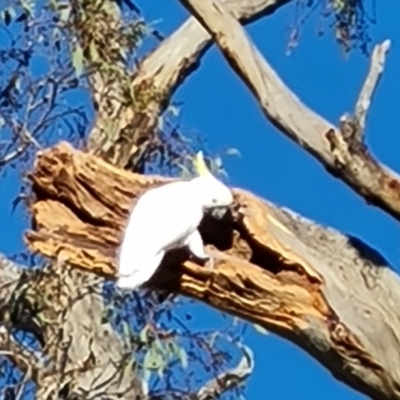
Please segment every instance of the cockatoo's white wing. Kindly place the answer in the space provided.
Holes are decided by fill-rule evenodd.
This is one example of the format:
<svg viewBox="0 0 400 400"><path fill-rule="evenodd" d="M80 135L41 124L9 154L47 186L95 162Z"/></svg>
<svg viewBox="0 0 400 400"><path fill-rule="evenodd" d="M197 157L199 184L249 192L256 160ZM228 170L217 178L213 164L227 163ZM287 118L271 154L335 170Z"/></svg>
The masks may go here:
<svg viewBox="0 0 400 400"><path fill-rule="evenodd" d="M146 192L141 196L132 211L126 226L118 256L118 276L129 276L133 274L152 277L156 270L165 252L175 247L196 229L203 217L202 208L196 197L187 182L173 182ZM147 269L146 273L142 273L143 269Z"/></svg>
<svg viewBox="0 0 400 400"><path fill-rule="evenodd" d="M117 282L117 286L123 289L135 289L143 284L149 280L153 276L161 262L164 256L165 252L161 251L156 255L150 255L146 258L143 257L139 259L141 260L135 259L130 260L126 259L125 262L129 261L135 265L140 265L140 268L136 268L131 274L119 276Z"/></svg>

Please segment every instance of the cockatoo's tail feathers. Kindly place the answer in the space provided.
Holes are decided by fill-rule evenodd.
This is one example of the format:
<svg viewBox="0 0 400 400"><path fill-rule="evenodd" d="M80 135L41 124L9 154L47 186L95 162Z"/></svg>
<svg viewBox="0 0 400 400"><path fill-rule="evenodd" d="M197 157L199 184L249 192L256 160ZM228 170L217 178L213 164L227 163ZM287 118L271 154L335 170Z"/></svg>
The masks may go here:
<svg viewBox="0 0 400 400"><path fill-rule="evenodd" d="M118 279L116 283L117 286L124 289L135 289L142 285L151 279L151 278L155 273L159 266L164 256L165 252L164 250L159 251L156 255L150 254L145 257L136 258L132 255L130 247L123 243L121 249L122 250L120 255L118 269Z"/></svg>
<svg viewBox="0 0 400 400"><path fill-rule="evenodd" d="M203 152L201 151L199 151L196 155L193 162L194 166L195 169L199 176L202 176L210 174L210 170L208 168L204 159Z"/></svg>

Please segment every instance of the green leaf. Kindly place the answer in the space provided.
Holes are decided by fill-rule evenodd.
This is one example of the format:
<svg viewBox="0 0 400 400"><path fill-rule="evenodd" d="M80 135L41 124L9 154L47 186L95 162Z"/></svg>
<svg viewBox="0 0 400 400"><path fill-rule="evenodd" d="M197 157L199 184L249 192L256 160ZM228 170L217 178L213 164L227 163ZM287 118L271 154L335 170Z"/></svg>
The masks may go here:
<svg viewBox="0 0 400 400"><path fill-rule="evenodd" d="M159 116L158 118L157 125L158 130L163 131L164 129L164 120L163 116Z"/></svg>
<svg viewBox="0 0 400 400"><path fill-rule="evenodd" d="M127 52L125 48L121 46L120 48L119 46L119 53L121 57L125 62L127 58Z"/></svg>
<svg viewBox="0 0 400 400"><path fill-rule="evenodd" d="M60 20L64 22L68 21L71 12L71 8L67 6L68 7L62 8L60 7L59 13L60 17Z"/></svg>
<svg viewBox="0 0 400 400"><path fill-rule="evenodd" d="M192 174L186 166L182 164L178 164L178 166L181 170L180 177L183 179L188 179L192 177L193 176Z"/></svg>
<svg viewBox="0 0 400 400"><path fill-rule="evenodd" d="M49 6L52 11L55 11L57 8L57 0L49 0Z"/></svg>
<svg viewBox="0 0 400 400"><path fill-rule="evenodd" d="M25 0L21 0L21 3L22 7L26 13L30 16L32 15L33 8L32 7L32 3L29 1Z"/></svg>
<svg viewBox="0 0 400 400"><path fill-rule="evenodd" d="M153 371L157 371L161 368L165 366L164 358L163 358L162 354L153 347L151 347L146 353L144 358L143 365L145 369Z"/></svg>
<svg viewBox="0 0 400 400"><path fill-rule="evenodd" d="M179 346L175 341L168 341L167 344L167 348L169 351L170 355L169 357L170 359L175 357L179 359L181 363L183 368L186 369L188 365L188 357L186 352L184 348Z"/></svg>
<svg viewBox="0 0 400 400"><path fill-rule="evenodd" d="M83 69L83 51L80 45L78 43L72 55L72 63L75 69L75 70L77 77L80 77L82 75Z"/></svg>
<svg viewBox="0 0 400 400"><path fill-rule="evenodd" d="M123 366L124 370L124 371L128 372L128 373L135 370L135 362L136 364L134 357L133 357L129 359L125 362L124 368Z"/></svg>
<svg viewBox="0 0 400 400"><path fill-rule="evenodd" d="M253 326L257 332L258 332L264 335L268 335L269 333L270 332L261 326L257 324L253 324Z"/></svg>
<svg viewBox="0 0 400 400"><path fill-rule="evenodd" d="M19 76L15 79L15 80L14 84L16 89L19 90L21 89L21 80Z"/></svg>
<svg viewBox="0 0 400 400"><path fill-rule="evenodd" d="M239 156L240 158L241 154L240 151L238 149L234 148L228 148L227 150L226 148L225 154L232 156Z"/></svg>
<svg viewBox="0 0 400 400"><path fill-rule="evenodd" d="M214 347L216 339L218 338L220 333L217 331L215 331L215 332L211 334L211 337L209 341L209 345L210 347Z"/></svg>
<svg viewBox="0 0 400 400"><path fill-rule="evenodd" d="M177 106L171 105L169 105L167 109L168 112L171 113L172 116L177 117L179 115L180 111L180 110Z"/></svg>
<svg viewBox="0 0 400 400"><path fill-rule="evenodd" d="M215 166L218 170L222 168L223 167L223 163L221 158L220 156L216 156L213 161L214 161L215 165Z"/></svg>
<svg viewBox="0 0 400 400"><path fill-rule="evenodd" d="M179 358L181 362L183 368L186 369L188 365L188 357L186 352L184 348L182 347L179 352Z"/></svg>
<svg viewBox="0 0 400 400"><path fill-rule="evenodd" d="M124 338L128 338L132 335L131 334L130 328L128 323L124 321L122 321L122 331Z"/></svg>
<svg viewBox="0 0 400 400"><path fill-rule="evenodd" d="M154 346L154 348L162 354L166 353L165 352L164 345L163 347L163 342L161 340L157 339L155 339L152 345Z"/></svg>
<svg viewBox="0 0 400 400"><path fill-rule="evenodd" d="M181 349L179 345L173 340L167 342L167 349L168 347L172 356L171 358L175 357L178 358L180 357L180 351Z"/></svg>
<svg viewBox="0 0 400 400"><path fill-rule="evenodd" d="M147 324L141 331L139 335L139 338L142 343L147 343L147 335L149 328L149 327Z"/></svg>
<svg viewBox="0 0 400 400"><path fill-rule="evenodd" d="M14 8L10 7L7 7L2 13L2 18L4 21L6 26L8 26L12 21L12 19L16 16Z"/></svg>

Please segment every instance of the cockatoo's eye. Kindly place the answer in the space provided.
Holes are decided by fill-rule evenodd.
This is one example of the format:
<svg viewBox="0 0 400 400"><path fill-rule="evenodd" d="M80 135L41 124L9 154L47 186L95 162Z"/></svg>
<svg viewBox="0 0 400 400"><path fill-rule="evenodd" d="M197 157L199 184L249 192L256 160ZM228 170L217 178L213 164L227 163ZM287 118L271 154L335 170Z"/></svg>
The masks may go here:
<svg viewBox="0 0 400 400"><path fill-rule="evenodd" d="M215 198L212 199L212 204L214 205L218 203L217 199Z"/></svg>

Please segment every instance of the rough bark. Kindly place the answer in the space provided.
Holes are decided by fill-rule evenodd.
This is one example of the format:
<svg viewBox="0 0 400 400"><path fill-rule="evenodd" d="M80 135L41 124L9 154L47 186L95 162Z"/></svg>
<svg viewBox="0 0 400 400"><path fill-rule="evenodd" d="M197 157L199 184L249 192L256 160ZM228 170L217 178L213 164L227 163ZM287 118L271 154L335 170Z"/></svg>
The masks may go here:
<svg viewBox="0 0 400 400"><path fill-rule="evenodd" d="M13 298L15 298L15 293L20 281L23 279L23 271L22 266L8 259L0 252L0 285L1 289L0 294L0 318L2 325L0 328L0 354L8 358L27 378L36 380L40 371L44 365L39 361L40 357L36 355L34 351L26 349L18 343L12 336L9 327L15 320L15 315L13 312ZM34 331L32 324L28 322L25 326L26 331L30 332ZM22 322L20 319L18 322Z"/></svg>
<svg viewBox="0 0 400 400"><path fill-rule="evenodd" d="M334 126L305 105L286 86L266 60L251 42L246 33L223 2L216 0L180 0L184 5L193 13L212 36L226 60L253 94L267 119L283 133L316 158L331 174L344 182L369 203L379 207L398 220L400 220L400 176L373 158L366 146L361 140L364 120L358 121L346 117L342 122L341 129ZM381 57L377 57L377 62L382 63L390 42L385 42L381 47ZM378 76L382 71L382 64L377 72ZM356 114L360 112L356 109Z"/></svg>
<svg viewBox="0 0 400 400"><path fill-rule="evenodd" d="M400 399L400 361L398 352L400 325L400 280L382 256L360 240L314 223L243 190L234 189L236 201L246 210L241 216L233 210L231 216L219 222L208 217L200 227L209 252L215 256L215 267L211 272L189 260L183 252L170 253L151 285L164 289L169 288L257 324L290 340L308 352L332 372L335 377L374 399ZM142 191L169 181L161 177L146 177L118 169L93 156L82 153L65 144L61 144L40 154L32 175L33 189L37 197L32 207L35 229L27 233L26 240L30 248L46 256L51 256L60 252L76 268L104 275L112 279L115 271L115 256L123 223L130 208Z"/></svg>
<svg viewBox="0 0 400 400"><path fill-rule="evenodd" d="M287 338L305 349L347 384L374 398L399 399L398 358L393 350L398 347L398 314L395 306L399 291L398 277L391 272L386 262L359 240L319 226L296 215L238 189L236 193L239 201L249 208L245 218L217 222L206 220L201 230L218 260L212 275L187 260L177 269L185 254L172 254L165 262L169 283L158 277L153 284L165 286L257 323ZM122 341L109 325L99 323L104 306L98 288L101 280L79 268L112 277L114 270L113 261L120 231L132 198L146 188L167 182L161 177L147 178L123 172L99 160L62 146L42 155L33 177L37 198L33 207L36 232L30 232L27 237L30 247L53 259L54 263L42 272L29 272L23 280L20 270L10 271L8 262L0 261L1 279L10 278L14 281L0 297L3 306L2 322L8 322L9 306L21 298L46 299L47 288L59 291L61 302L41 310L39 324L24 320L21 328L35 331L51 354L53 361L27 371L39 385L38 398L57 398L59 389L67 389L70 394L86 395L89 391L99 398L107 393L107 398L145 398L133 371L124 370L121 377L118 362L125 351ZM98 119L89 138L89 150L124 168L140 153L140 143L151 136L159 117L175 90L197 67L202 56L211 45L211 35L192 17L175 33L144 60L132 82L132 91L137 99L151 95L145 109L137 110L123 106L117 97L106 100L99 110ZM275 95L288 95L272 78L270 93L266 88L259 100L273 122L299 142L305 139L305 148L330 167L345 164L342 158L355 151L338 134L331 139L318 137L330 125L305 108L300 108L309 118L304 126L279 113L287 107L273 101ZM245 23L272 12L289 0L231 1L223 2L222 16L231 18L226 10ZM356 173L365 174L367 182L372 173L365 154L359 152ZM398 178L384 175L393 187L383 208L398 210L392 204ZM97 94L104 94L110 87L100 79L93 83ZM113 135L104 135L106 122L111 119L118 122ZM14 362L24 370L24 353L15 348ZM234 372L240 380L248 376L249 368L240 365ZM78 288L96 289L72 303ZM221 393L211 382L196 397L207 396L207 391ZM7 330L0 333L0 345L11 345ZM58 253L79 269L72 269L54 258ZM293 95L285 98L294 107L303 107ZM218 28L202 21L214 36ZM225 52L220 39L217 35L216 40ZM64 323L56 319L63 313ZM263 74L263 80L272 76ZM83 322L81 315L89 316Z"/></svg>
<svg viewBox="0 0 400 400"><path fill-rule="evenodd" d="M121 359L130 352L108 321L102 321L104 307L101 289L102 279L93 275L87 275L81 271L64 267L60 268L54 253L50 258L55 261L44 269L27 270L1 256L0 261L1 298L0 317L2 328L0 335L0 348L4 349L1 353L5 356L25 374L26 379L30 379L37 384L36 398L41 400L58 399L60 391L71 396L78 396L87 393L97 398L117 399L122 396L126 399L139 400L145 398L141 382L135 375L134 371L124 368ZM10 332L12 328L31 333L41 345L41 351L35 352L14 339Z"/></svg>
<svg viewBox="0 0 400 400"><path fill-rule="evenodd" d="M52 361L35 369L35 354L30 357L31 362L29 369L24 360L29 358L24 352L21 357L4 354L39 385L38 399L48 396L58 397L57 391L63 389L72 394L85 394L90 389L94 395L106 394L109 399L122 396L127 399L143 398L141 386L132 371L125 369L122 377L118 372L118 363L111 363L122 358L125 352L121 338L106 324L101 324L101 317L104 311L104 306L98 290L101 280L91 280L91 286L97 290L80 298L64 314L65 329L61 329L61 320L54 325L53 319L76 297L77 288L87 286L88 275L72 269L60 276L59 270L50 264L42 271L29 271L5 258L0 256L0 281L3 285L0 297L1 310L0 321L10 329L15 327L33 333L41 343ZM138 158L137 149L140 139L151 135L158 118L176 89L199 65L199 61L211 44L211 37L194 18L190 18L186 23L149 55L145 59L130 83L136 99L147 96L151 86L153 96L145 109L139 111L123 105L121 83L99 73L90 76L93 96L98 112L94 127L89 136L89 150L106 158L118 165L126 167L134 155ZM290 0L228 0L225 4L245 24L273 12ZM38 316L32 306L41 301L47 287L60 291L60 302L47 303ZM212 392L217 394L229 388L231 382L227 379L227 385L216 386L212 381L206 384L196 396L200 399ZM236 369L227 372L220 380L235 375L238 380L244 380L251 370L243 360ZM26 350L17 348L9 330L0 333L0 347L8 348L12 345L17 355ZM105 127L110 119L117 121L113 136ZM89 42L84 32L80 32L79 38L83 49ZM70 335L72 345L62 349L59 345L65 345ZM109 27L114 29L118 23L116 19ZM61 368L57 363L61 358L65 367ZM102 43L102 37L96 36L97 44ZM54 253L51 257L54 264L58 262ZM40 324L34 321L35 317L42 319ZM83 314L92 318L81 319ZM124 67L119 65L121 74ZM65 283L61 289L60 282Z"/></svg>
<svg viewBox="0 0 400 400"><path fill-rule="evenodd" d="M134 104L122 105L119 96L109 97L97 116L97 122L89 136L88 148L91 153L100 156L115 165L122 167L134 167L139 164L149 143L154 136L160 115L162 115L175 91L183 83L186 78L200 66L200 60L212 44L211 36L207 32L195 18L189 18L185 23L159 45L155 50L145 57L132 80L130 91L134 100ZM224 4L240 22L245 24L272 13L280 7L290 2L290 0L226 0ZM98 79L96 92L102 93L106 90L100 86L102 81ZM108 130L110 120L114 122L112 135ZM136 105L145 103L145 108Z"/></svg>

